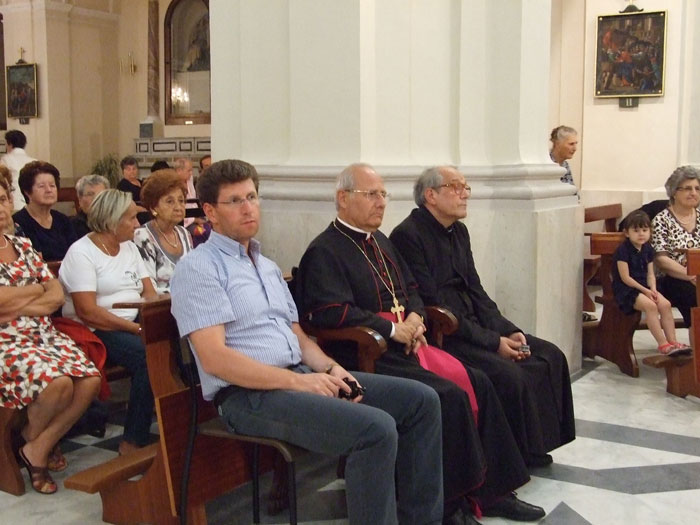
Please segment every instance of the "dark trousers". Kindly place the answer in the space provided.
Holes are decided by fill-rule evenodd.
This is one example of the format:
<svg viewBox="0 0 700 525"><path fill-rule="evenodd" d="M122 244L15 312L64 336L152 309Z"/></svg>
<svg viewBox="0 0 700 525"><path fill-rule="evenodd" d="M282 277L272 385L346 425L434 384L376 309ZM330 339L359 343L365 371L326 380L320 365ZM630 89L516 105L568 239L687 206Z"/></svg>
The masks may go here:
<svg viewBox="0 0 700 525"><path fill-rule="evenodd" d="M126 367L131 375L131 387L127 413L124 429L124 440L138 446L143 446L149 443L149 430L151 423L154 405L154 400L150 384L146 362L145 347L139 336L128 332L120 331L95 330L95 335L100 338L105 345L109 363Z"/></svg>
<svg viewBox="0 0 700 525"><path fill-rule="evenodd" d="M432 389L414 381L354 372L354 377L367 389L362 402L356 403L306 392L279 390L263 391L229 387L218 409L231 430L243 434L280 439L315 452L331 455L348 455L345 474L348 515L350 524L437 524L441 522L443 501L440 406L438 397Z"/></svg>
<svg viewBox="0 0 700 525"><path fill-rule="evenodd" d="M691 323L691 308L697 306L696 299L696 287L691 282L674 278L669 276L664 276L657 279L657 290L671 302L672 306L676 307L680 311L686 327L690 329Z"/></svg>

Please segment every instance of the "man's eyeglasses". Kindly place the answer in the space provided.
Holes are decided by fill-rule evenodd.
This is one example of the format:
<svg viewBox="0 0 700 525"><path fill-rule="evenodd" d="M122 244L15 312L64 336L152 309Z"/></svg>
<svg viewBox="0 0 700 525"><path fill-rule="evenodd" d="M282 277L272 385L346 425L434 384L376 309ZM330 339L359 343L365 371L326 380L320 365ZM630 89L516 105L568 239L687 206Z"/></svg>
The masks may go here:
<svg viewBox="0 0 700 525"><path fill-rule="evenodd" d="M228 201L219 201L215 204L226 205L236 209L240 209L246 202L252 206L256 206L259 205L260 200L257 194L251 194L243 198L233 198Z"/></svg>
<svg viewBox="0 0 700 525"><path fill-rule="evenodd" d="M383 190L358 190L350 189L345 191L353 193L357 193L364 194L367 199L374 201L379 201L381 198L388 201L391 197L389 193Z"/></svg>
<svg viewBox="0 0 700 525"><path fill-rule="evenodd" d="M472 190L471 187L464 183L458 183L455 182L451 183L446 183L437 187L441 188L443 187L447 188L451 188L453 192L457 195L461 195L465 192L470 194Z"/></svg>

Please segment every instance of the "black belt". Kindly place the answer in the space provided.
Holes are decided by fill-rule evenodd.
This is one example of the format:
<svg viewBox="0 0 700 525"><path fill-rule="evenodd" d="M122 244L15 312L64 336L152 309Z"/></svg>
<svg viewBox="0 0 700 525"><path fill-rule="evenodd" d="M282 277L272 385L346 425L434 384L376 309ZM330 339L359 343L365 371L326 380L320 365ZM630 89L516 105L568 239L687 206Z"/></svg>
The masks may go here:
<svg viewBox="0 0 700 525"><path fill-rule="evenodd" d="M237 387L233 385L228 386L223 388L217 391L217 393L215 394L213 402L217 409L218 410L221 405L226 399Z"/></svg>

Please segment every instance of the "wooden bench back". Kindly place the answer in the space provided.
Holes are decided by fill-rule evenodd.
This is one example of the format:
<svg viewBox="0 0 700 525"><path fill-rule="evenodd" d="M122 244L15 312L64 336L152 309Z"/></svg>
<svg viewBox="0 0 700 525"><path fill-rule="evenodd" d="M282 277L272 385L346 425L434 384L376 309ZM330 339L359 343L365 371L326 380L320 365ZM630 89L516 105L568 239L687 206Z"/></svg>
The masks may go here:
<svg viewBox="0 0 700 525"><path fill-rule="evenodd" d="M191 415L191 398L189 389L181 379L179 365L180 341L175 320L170 312L170 298L141 304L141 320L146 348L148 371L156 403L156 409L160 434L160 446L165 465L165 473L170 499L172 515L176 515L180 494L180 483L184 466L184 457ZM250 479L249 446L233 439L225 439L199 435L196 439L191 464L188 498L188 505L195 507L229 492ZM218 416L212 403L204 401L198 392L199 423Z"/></svg>
<svg viewBox="0 0 700 525"><path fill-rule="evenodd" d="M624 233L592 233L590 241L592 255L601 255L601 264L599 272L599 277L603 290L603 299L613 298L612 283L612 266L613 264L612 257L618 247L625 239Z"/></svg>
<svg viewBox="0 0 700 525"><path fill-rule="evenodd" d="M585 208L584 213L584 222L587 223L599 221L604 221L604 232L615 232L617 227L617 220L622 218L622 207L621 203L611 204Z"/></svg>
<svg viewBox="0 0 700 525"><path fill-rule="evenodd" d="M58 190L57 202L68 202L73 204L75 209L76 214L80 209L80 207L76 189L73 187L63 187Z"/></svg>
<svg viewBox="0 0 700 525"><path fill-rule="evenodd" d="M695 373L695 382L700 385L700 350L697 348L700 343L700 307L694 307L691 312L691 330L693 334L694 349L693 354L693 366ZM688 275L700 276L700 249L691 249L687 251L687 271ZM700 286L696 286L696 304L700 305Z"/></svg>

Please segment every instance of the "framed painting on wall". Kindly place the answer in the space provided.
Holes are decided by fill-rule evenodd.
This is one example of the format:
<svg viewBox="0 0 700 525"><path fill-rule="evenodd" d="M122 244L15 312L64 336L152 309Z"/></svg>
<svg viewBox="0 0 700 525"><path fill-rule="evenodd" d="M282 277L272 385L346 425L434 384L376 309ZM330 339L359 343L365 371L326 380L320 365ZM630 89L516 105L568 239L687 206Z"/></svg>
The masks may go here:
<svg viewBox="0 0 700 525"><path fill-rule="evenodd" d="M37 90L37 68L36 64L17 64L6 66L6 96L7 118L34 118L38 116Z"/></svg>
<svg viewBox="0 0 700 525"><path fill-rule="evenodd" d="M595 97L605 98L616 97L640 97L663 96L664 92L667 11L639 12L600 16L597 20L596 46Z"/></svg>

